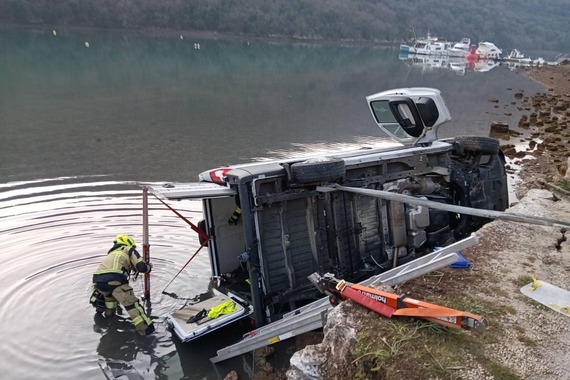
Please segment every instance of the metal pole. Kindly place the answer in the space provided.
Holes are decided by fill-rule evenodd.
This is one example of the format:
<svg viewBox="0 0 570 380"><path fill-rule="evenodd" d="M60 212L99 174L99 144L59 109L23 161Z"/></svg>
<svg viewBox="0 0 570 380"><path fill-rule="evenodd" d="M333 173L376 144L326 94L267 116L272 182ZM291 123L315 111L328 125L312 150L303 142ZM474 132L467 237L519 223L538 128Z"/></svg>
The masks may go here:
<svg viewBox="0 0 570 380"><path fill-rule="evenodd" d="M356 188L337 185L332 185L328 186L319 186L316 190L320 192L343 191L380 198L393 201L429 207L434 209L488 218L512 221L516 222L556 227L561 228L570 228L570 223L541 217L524 215L493 210L479 209L449 204L440 203L413 196L379 190Z"/></svg>
<svg viewBox="0 0 570 380"><path fill-rule="evenodd" d="M150 254L148 216L149 211L148 208L148 190L145 185L143 188L143 258L147 265L150 264ZM144 272L144 297L147 303L150 303L150 272Z"/></svg>

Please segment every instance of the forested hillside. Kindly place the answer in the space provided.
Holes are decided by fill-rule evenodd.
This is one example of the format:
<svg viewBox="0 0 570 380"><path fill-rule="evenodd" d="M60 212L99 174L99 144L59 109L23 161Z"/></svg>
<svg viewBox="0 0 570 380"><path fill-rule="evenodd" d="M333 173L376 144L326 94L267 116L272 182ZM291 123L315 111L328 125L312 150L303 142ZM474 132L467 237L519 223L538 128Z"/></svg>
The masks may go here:
<svg viewBox="0 0 570 380"><path fill-rule="evenodd" d="M208 31L239 35L266 37L273 36L318 39L362 40L380 42L401 42L413 37L412 28L420 36L428 32L454 41L468 36L474 41L489 40L504 48L568 50L570 46L570 35L567 31L570 18L570 3L566 0L454 0L250 0L6 0L0 0L0 24L20 24L64 27L70 26L135 29L157 28L184 31Z"/></svg>

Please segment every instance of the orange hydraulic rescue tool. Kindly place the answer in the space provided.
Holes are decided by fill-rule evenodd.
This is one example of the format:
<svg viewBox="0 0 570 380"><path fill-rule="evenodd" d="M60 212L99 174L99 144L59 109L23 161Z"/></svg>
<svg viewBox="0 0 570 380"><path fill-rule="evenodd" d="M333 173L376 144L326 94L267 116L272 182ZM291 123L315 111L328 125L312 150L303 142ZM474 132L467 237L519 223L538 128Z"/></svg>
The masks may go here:
<svg viewBox="0 0 570 380"><path fill-rule="evenodd" d="M343 280L336 279L333 274L328 273L321 277L317 272L308 277L312 283L322 292L328 295L331 304L335 305L340 300L350 299L386 317L398 316L419 317L449 327L483 331L487 324L486 320L481 316L421 301L357 284L348 283Z"/></svg>

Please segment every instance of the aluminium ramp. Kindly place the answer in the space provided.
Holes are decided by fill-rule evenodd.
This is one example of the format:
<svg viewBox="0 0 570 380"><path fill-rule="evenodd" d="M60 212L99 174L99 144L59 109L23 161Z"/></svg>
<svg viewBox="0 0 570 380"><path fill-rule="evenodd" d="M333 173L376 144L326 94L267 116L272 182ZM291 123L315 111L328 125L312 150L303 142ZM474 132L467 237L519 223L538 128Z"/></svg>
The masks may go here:
<svg viewBox="0 0 570 380"><path fill-rule="evenodd" d="M285 314L283 318L247 333L241 341L217 351L217 356L209 359L213 363L217 363L271 344L323 327L325 316L332 307L327 297L325 297ZM365 286L373 285L381 282L390 286L394 286L454 263L458 261L460 257L457 253L458 251L472 246L478 243L478 237L474 234L453 244L383 273L379 274L359 283Z"/></svg>

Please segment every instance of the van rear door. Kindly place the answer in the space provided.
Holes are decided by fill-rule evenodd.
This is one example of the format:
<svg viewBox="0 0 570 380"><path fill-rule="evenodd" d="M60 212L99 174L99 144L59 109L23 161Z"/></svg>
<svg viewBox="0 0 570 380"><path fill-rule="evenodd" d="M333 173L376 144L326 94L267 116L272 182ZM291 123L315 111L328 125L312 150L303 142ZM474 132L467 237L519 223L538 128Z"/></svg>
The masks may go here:
<svg viewBox="0 0 570 380"><path fill-rule="evenodd" d="M168 183L161 185L145 185L152 193L161 198L175 200L187 199L208 198L231 196L236 195L236 192L229 187L210 182L193 182L189 183Z"/></svg>
<svg viewBox="0 0 570 380"><path fill-rule="evenodd" d="M239 266L238 256L243 250L244 243L243 233L238 225L228 225L228 218L234 211L236 207L235 200L236 192L229 187L209 182L194 182L192 183L169 183L162 185L146 185L149 191L161 199L172 200L202 200L202 209L205 224L204 228L210 237L207 245L213 276L218 276L223 273L230 272ZM199 303L185 304L182 308L168 314L165 319L172 331L184 342L190 341L205 335L210 332L250 315L253 311L252 305L243 297L227 289L218 289L214 288L206 294L201 294ZM213 318L209 318L207 313L210 309L228 304L232 306L223 313ZM182 296L186 298L193 298L194 294Z"/></svg>

